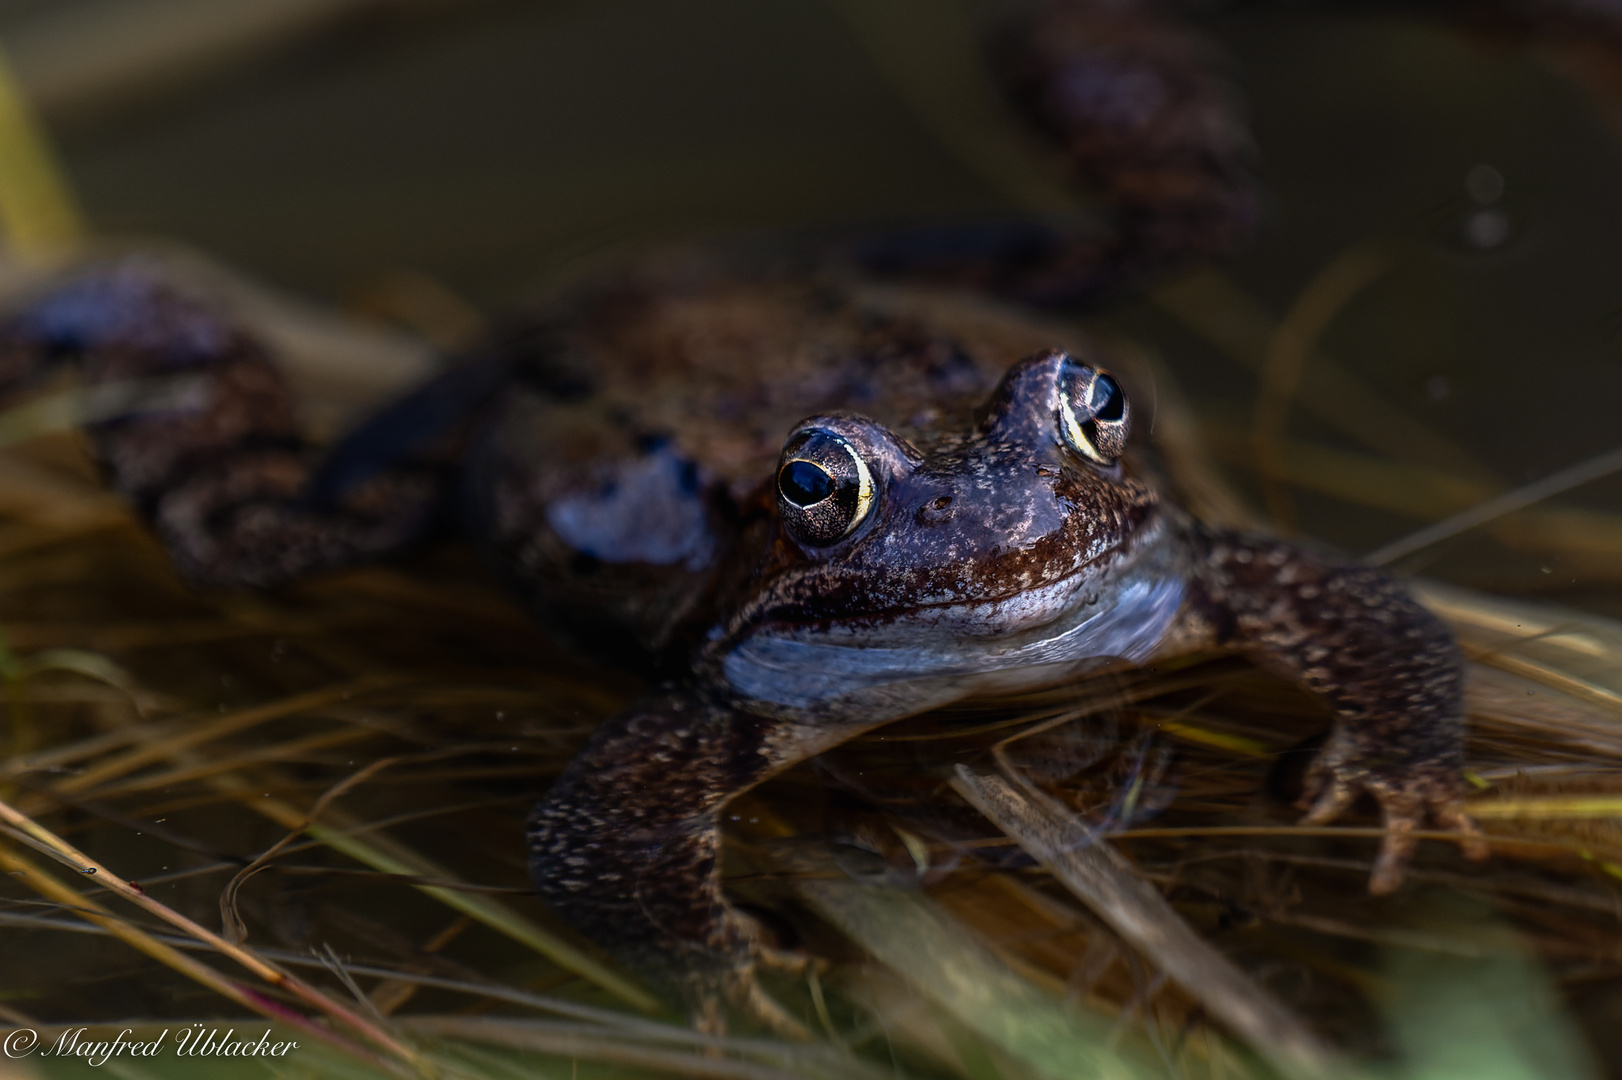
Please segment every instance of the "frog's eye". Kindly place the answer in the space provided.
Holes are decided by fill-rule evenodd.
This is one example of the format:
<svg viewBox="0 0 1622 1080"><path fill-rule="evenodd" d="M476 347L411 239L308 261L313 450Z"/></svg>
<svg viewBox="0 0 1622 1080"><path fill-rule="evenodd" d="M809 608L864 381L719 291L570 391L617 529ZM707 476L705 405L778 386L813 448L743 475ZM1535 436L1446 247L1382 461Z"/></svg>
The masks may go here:
<svg viewBox="0 0 1622 1080"><path fill-rule="evenodd" d="M1067 358L1061 368L1059 378L1060 427L1065 442L1089 460L1102 465L1111 465L1124 451L1130 423L1130 408L1125 394L1118 383L1108 374Z"/></svg>
<svg viewBox="0 0 1622 1080"><path fill-rule="evenodd" d="M874 484L866 462L850 443L832 432L813 428L793 436L782 453L777 480L777 500L780 513L791 534L804 543L821 546L833 543L846 536L866 517L874 501Z"/></svg>

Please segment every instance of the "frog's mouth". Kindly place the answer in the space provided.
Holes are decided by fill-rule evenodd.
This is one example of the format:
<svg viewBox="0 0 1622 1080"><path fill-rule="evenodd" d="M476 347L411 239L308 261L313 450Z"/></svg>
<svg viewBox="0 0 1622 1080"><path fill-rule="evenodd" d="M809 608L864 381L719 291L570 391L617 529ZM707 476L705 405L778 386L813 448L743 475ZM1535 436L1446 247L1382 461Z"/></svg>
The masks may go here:
<svg viewBox="0 0 1622 1080"><path fill-rule="evenodd" d="M974 694L1008 692L1053 685L1087 667L1115 658L1140 663L1151 655L1171 626L1185 597L1184 579L1163 545L1152 545L1123 572L1090 564L1063 579L1010 598L924 606L901 615L814 624L767 624L736 645L721 660L722 671L733 691L766 706L823 713L851 713L873 720L903 716Z"/></svg>

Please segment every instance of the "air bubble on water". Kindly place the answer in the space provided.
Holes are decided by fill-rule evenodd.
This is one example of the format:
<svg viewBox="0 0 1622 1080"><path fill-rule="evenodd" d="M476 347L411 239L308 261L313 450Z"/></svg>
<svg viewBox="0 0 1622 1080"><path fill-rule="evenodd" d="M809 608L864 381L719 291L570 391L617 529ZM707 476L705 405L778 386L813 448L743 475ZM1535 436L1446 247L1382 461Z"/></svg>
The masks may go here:
<svg viewBox="0 0 1622 1080"><path fill-rule="evenodd" d="M1495 209L1477 211L1467 219L1465 226L1466 239L1474 246L1483 250L1498 247L1508 239L1510 228L1509 218L1502 211Z"/></svg>
<svg viewBox="0 0 1622 1080"><path fill-rule="evenodd" d="M1505 188L1505 179L1497 169L1487 164L1478 164L1467 171L1465 178L1465 190L1473 201L1484 206L1498 202L1503 196Z"/></svg>

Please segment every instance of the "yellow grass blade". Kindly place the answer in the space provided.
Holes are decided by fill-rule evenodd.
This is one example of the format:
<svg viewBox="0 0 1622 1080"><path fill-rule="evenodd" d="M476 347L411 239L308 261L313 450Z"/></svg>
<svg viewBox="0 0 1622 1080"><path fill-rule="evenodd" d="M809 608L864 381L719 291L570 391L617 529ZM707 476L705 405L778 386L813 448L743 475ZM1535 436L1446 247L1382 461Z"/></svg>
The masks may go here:
<svg viewBox="0 0 1622 1080"><path fill-rule="evenodd" d="M45 136L12 73L9 62L0 53L0 222L8 247L23 258L35 259L55 254L81 240L86 232L82 215Z"/></svg>

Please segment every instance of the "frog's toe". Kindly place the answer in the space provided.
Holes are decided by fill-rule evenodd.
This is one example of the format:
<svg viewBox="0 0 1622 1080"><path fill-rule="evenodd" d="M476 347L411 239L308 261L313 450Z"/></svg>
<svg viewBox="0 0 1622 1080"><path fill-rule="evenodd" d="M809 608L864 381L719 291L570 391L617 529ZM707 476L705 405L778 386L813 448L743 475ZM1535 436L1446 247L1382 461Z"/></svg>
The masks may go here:
<svg viewBox="0 0 1622 1080"><path fill-rule="evenodd" d="M1359 763L1357 748L1338 731L1333 734L1307 770L1303 792L1296 805L1306 812L1300 823L1307 825L1324 825L1333 821L1349 808L1364 791L1369 790L1369 771Z"/></svg>
<svg viewBox="0 0 1622 1080"><path fill-rule="evenodd" d="M761 968L792 976L802 976L812 970L822 973L827 967L826 961L809 953L796 949L785 949L762 945L757 952L756 961Z"/></svg>
<svg viewBox="0 0 1622 1080"><path fill-rule="evenodd" d="M1396 891L1402 882L1418 841L1416 833L1422 824L1422 810L1411 805L1396 809L1383 802L1385 833L1369 879L1368 890L1373 895L1388 895Z"/></svg>
<svg viewBox="0 0 1622 1080"><path fill-rule="evenodd" d="M1376 894L1390 893L1400 885L1406 865L1417 843L1417 833L1428 818L1448 833L1467 858L1478 861L1488 857L1490 850L1476 823L1466 813L1460 790L1460 769L1456 765L1417 767L1394 775L1378 774L1369 777L1364 785L1380 803L1387 833L1370 881L1370 891Z"/></svg>
<svg viewBox="0 0 1622 1080"><path fill-rule="evenodd" d="M700 1034L716 1038L725 1037L728 1027L722 1000L720 996L708 993L699 995L692 1005L690 1012L691 1023Z"/></svg>
<svg viewBox="0 0 1622 1080"><path fill-rule="evenodd" d="M730 1005L738 1013L784 1038L803 1042L811 1037L808 1028L793 1017L761 987L756 976L755 958L751 959L724 972L714 972L699 985L690 989L691 1016L694 1027L702 1033L718 1037L727 1034L726 1006Z"/></svg>
<svg viewBox="0 0 1622 1080"><path fill-rule="evenodd" d="M686 990L695 1026L705 1034L720 1035L726 1032L725 1005L784 1038L803 1040L810 1037L808 1028L793 1017L759 985L758 972L765 969L800 976L815 962L809 954L769 945L756 916L727 904L717 939L726 941L727 947L710 952L707 959L689 971Z"/></svg>
<svg viewBox="0 0 1622 1080"><path fill-rule="evenodd" d="M1490 857L1492 849L1475 822L1468 814L1461 799L1455 797L1444 804L1432 808L1432 815L1444 829L1455 835L1456 841L1465 857L1473 861L1484 861Z"/></svg>
<svg viewBox="0 0 1622 1080"><path fill-rule="evenodd" d="M807 1041L810 1037L810 1031L806 1026L788 1014L786 1010L760 986L751 967L746 977L735 981L729 989L731 1004L746 1016L782 1037L797 1041Z"/></svg>
<svg viewBox="0 0 1622 1080"><path fill-rule="evenodd" d="M1361 786L1354 777L1345 772L1338 771L1330 775L1309 777L1307 792L1296 805L1307 810L1300 822L1305 825L1323 825L1333 821L1354 802L1361 790Z"/></svg>
<svg viewBox="0 0 1622 1080"><path fill-rule="evenodd" d="M1427 818L1452 835L1468 859L1480 860L1489 856L1489 847L1473 820L1467 814L1460 796L1457 766L1436 764L1391 770L1366 770L1345 761L1329 761L1316 766L1309 781L1307 809L1302 824L1325 824L1339 816L1363 791L1371 794L1380 805L1385 834L1369 880L1369 891L1376 895L1389 895L1400 886Z"/></svg>
<svg viewBox="0 0 1622 1080"><path fill-rule="evenodd" d="M1302 801L1309 808L1301 820L1304 825L1325 825L1336 819L1364 791L1372 793L1380 804L1386 831L1370 877L1369 890L1374 895L1389 895L1400 886L1407 866L1417 845L1416 832L1423 822L1424 803L1405 789L1392 785L1387 785L1347 768L1339 768L1318 779L1315 788L1309 786L1309 796Z"/></svg>

